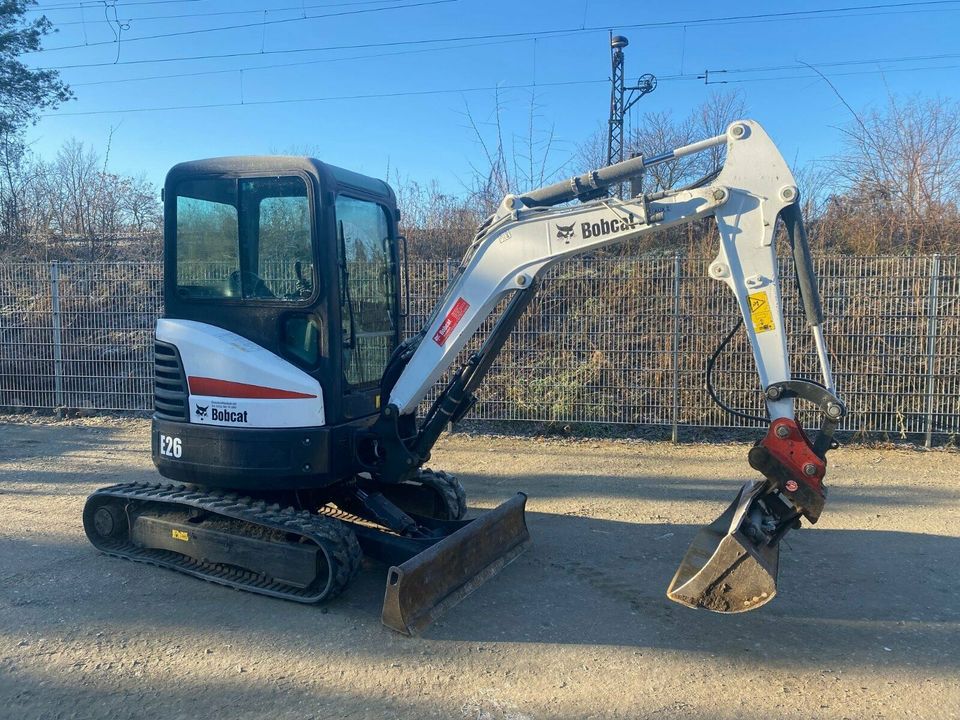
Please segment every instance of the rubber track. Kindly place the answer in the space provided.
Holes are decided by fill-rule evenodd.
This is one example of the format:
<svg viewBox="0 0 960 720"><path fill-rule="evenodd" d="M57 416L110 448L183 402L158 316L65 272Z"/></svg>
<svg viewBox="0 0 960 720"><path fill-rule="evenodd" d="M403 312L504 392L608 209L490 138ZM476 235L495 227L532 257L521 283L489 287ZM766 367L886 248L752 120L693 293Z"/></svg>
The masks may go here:
<svg viewBox="0 0 960 720"><path fill-rule="evenodd" d="M231 493L210 491L178 484L123 483L98 490L88 497L84 513L84 525L89 539L101 551L110 555L172 569L219 584L259 594L305 603L316 603L334 598L346 588L358 572L362 561L362 552L353 530L342 521L329 517L314 515L305 510L298 511ZM321 588L296 588L237 567L204 562L169 551L143 548L135 545L128 539L112 540L101 538L90 528L96 500L114 498L126 502L160 503L171 507L203 510L219 516L249 523L287 533L295 533L310 539L328 553L332 575L331 581Z"/></svg>
<svg viewBox="0 0 960 720"><path fill-rule="evenodd" d="M422 468L415 481L432 488L442 495L449 516L441 519L454 520L460 520L466 515L467 509L466 493L464 487L455 476L444 471L436 471L429 468Z"/></svg>

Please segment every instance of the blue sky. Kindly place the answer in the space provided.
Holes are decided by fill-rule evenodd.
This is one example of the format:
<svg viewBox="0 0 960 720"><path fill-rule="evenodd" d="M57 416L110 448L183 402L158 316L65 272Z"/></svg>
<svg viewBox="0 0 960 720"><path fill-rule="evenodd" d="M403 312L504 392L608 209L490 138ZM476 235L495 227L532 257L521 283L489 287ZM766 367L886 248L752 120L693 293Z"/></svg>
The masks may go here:
<svg viewBox="0 0 960 720"><path fill-rule="evenodd" d="M26 57L30 65L60 68L78 98L44 117L28 134L34 150L47 157L71 137L104 151L112 132L110 168L161 182L167 168L180 161L218 155L307 152L332 163L382 178L388 169L418 180L436 179L449 191L458 192L483 154L466 117L467 107L487 134L499 93L504 131L510 136L526 136L531 92L535 93L537 132L554 131L551 166L561 166L585 138L605 125L609 102L609 29L629 37L626 59L627 79L649 71L661 78L657 90L637 103L635 112L670 110L681 117L716 90L740 90L753 118L764 124L790 162L807 163L836 153L849 114L827 83L798 63L818 66L854 108L883 103L888 93L956 96L960 72L960 1L919 4L892 0L841 0L806 3L633 2L609 0L343 0L117 0L114 11L93 0L42 0L39 6L60 30L45 41L46 51ZM869 6L873 8L777 18L703 23L704 19ZM728 84L709 86L696 77L706 69ZM782 69L721 74L714 71L773 67ZM195 32L228 25L249 25L227 30ZM233 57L156 60L228 54ZM181 33L142 41L137 37Z"/></svg>

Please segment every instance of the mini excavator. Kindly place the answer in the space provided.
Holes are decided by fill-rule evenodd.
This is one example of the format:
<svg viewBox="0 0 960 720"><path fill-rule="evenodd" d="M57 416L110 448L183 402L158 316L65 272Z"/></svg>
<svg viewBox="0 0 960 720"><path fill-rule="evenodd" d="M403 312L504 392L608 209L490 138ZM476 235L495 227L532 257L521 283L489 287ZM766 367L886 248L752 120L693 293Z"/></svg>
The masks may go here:
<svg viewBox="0 0 960 720"><path fill-rule="evenodd" d="M638 157L521 195L508 195L479 228L458 269L420 331L404 340L402 325L409 308L406 240L399 235L395 195L386 183L311 159L285 156L217 158L177 164L167 175L164 190L164 315L156 324L152 456L163 482L118 484L96 491L86 502L82 521L93 546L108 554L172 569L238 589L305 603L327 602L347 589L366 555L388 564L382 622L401 633L414 634L497 572L530 545L522 492L475 519L466 519L466 493L456 477L425 467L443 430L468 415L482 380L550 267L567 258L712 216L721 242L708 274L732 291L753 353L770 427L749 452L749 463L763 477L747 482L727 510L695 537L666 593L678 603L725 613L753 610L775 597L780 541L804 519L815 524L824 506L826 455L845 409L835 392L822 326L823 316L794 179L779 151L759 124L743 119L722 134L650 158ZM786 228L800 297L822 373L820 381L792 378L787 350L775 240L779 221ZM655 164L726 146L723 168L688 187L619 199L609 190ZM795 420L796 400L814 404L821 426L810 436ZM437 396L421 418L417 411L438 384ZM461 353L476 334L478 350ZM493 326L483 324L501 306Z"/></svg>

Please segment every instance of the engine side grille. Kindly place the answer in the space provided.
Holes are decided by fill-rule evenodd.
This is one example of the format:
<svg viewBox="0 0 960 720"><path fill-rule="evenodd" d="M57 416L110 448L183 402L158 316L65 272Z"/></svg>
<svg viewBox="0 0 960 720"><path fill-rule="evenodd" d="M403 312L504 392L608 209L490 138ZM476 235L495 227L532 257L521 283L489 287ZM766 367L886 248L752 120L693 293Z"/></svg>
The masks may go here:
<svg viewBox="0 0 960 720"><path fill-rule="evenodd" d="M155 341L155 379L154 392L155 416L161 419L176 421L189 421L188 388L182 363L177 348L171 344Z"/></svg>

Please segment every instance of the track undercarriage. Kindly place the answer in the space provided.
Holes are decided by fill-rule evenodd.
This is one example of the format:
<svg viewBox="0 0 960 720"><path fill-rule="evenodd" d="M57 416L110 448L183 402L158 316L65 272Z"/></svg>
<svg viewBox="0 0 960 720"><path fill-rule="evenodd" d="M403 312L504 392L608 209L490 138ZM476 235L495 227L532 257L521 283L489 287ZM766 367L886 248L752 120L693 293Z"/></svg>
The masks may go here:
<svg viewBox="0 0 960 720"><path fill-rule="evenodd" d="M421 470L416 481L377 487L362 477L329 491L292 491L246 495L182 484L125 483L104 488L89 496L84 512L84 528L93 545L107 554L164 567L241 590L304 603L320 603L339 596L359 572L364 555L389 564L382 622L409 635L429 624L440 612L459 601L518 555L530 544L524 518L525 496L521 494L475 520L462 520L467 508L461 483L446 473Z"/></svg>

